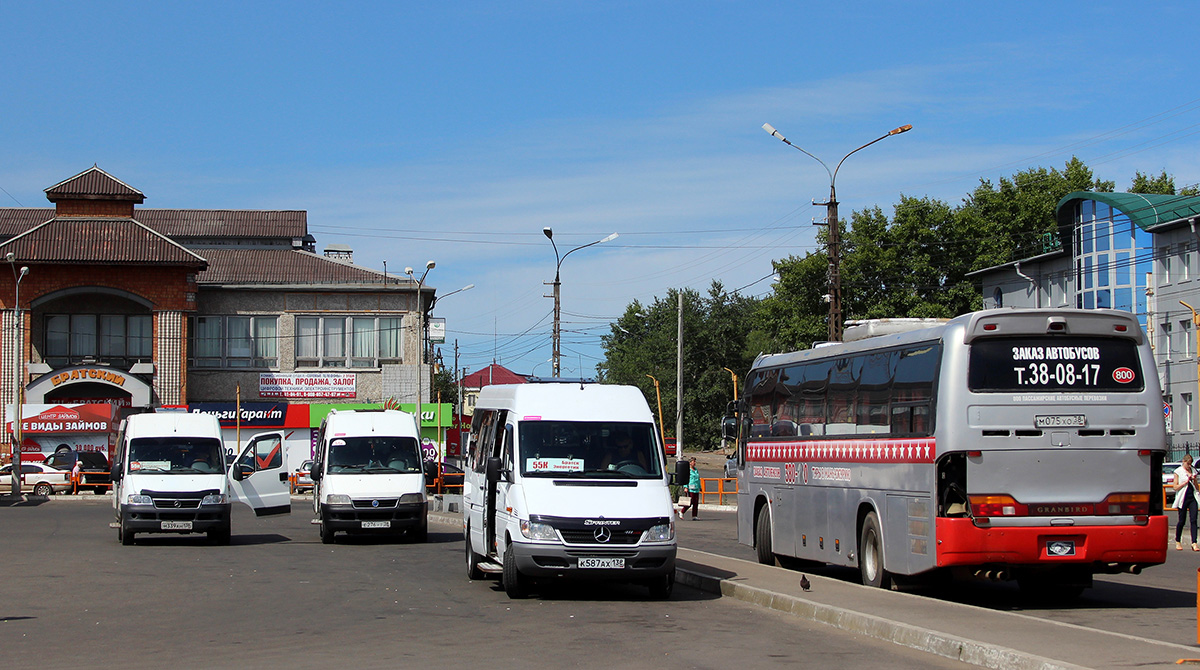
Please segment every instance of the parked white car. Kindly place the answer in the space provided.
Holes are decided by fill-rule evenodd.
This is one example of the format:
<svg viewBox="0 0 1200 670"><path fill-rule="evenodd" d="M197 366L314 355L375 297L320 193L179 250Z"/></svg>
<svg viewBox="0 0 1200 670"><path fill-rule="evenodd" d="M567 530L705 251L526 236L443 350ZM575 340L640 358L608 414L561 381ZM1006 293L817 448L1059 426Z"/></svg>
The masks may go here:
<svg viewBox="0 0 1200 670"><path fill-rule="evenodd" d="M57 492L69 492L72 487L70 479L70 472L58 469L36 462L23 462L21 466L22 492L32 493L41 496L47 496ZM8 464L0 468L0 492L7 492L12 490L12 465Z"/></svg>

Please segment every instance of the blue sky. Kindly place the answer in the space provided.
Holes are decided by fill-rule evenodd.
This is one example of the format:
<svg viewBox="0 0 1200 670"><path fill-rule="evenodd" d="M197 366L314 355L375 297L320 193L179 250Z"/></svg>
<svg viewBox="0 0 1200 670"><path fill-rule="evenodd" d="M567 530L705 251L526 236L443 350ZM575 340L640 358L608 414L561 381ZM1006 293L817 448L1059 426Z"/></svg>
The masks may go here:
<svg viewBox="0 0 1200 670"><path fill-rule="evenodd" d="M902 194L957 203L979 183L1034 166L1060 167L1074 154L1123 190L1135 172L1169 171L1180 185L1200 182L1200 96L1195 85L1195 10L1191 3L1033 2L818 3L792 2L262 3L5 3L0 6L0 100L0 198L6 206L48 207L42 190L95 164L147 194L146 208L305 209L318 243L352 245L358 264L396 272L437 260L427 280L443 294L473 282L475 289L439 301L434 314L448 320L447 365L457 338L461 366L476 370L495 359L518 372L549 375L552 252L540 230L552 225L560 251L618 232L618 240L573 254L563 265L564 374L591 374L600 355L599 336L632 299L650 302L674 286L705 290L713 280L758 296L770 290L771 259L810 252L829 178L819 164L762 132L764 121L833 167L844 153L906 122L915 130L868 148L848 160L837 177L842 216L871 205L889 210Z"/></svg>

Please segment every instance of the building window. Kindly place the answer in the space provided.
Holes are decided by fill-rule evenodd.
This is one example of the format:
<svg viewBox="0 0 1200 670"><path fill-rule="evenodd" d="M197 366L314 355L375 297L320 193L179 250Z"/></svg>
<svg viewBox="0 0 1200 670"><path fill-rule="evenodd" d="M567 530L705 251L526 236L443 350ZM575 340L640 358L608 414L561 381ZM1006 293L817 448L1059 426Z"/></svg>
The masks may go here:
<svg viewBox="0 0 1200 670"><path fill-rule="evenodd" d="M402 337L401 329L402 317L325 317L303 316L296 318L296 342L296 367L376 368L385 363L396 363L400 361Z"/></svg>
<svg viewBox="0 0 1200 670"><path fill-rule="evenodd" d="M152 355L152 333L153 323L151 315L68 314L50 314L45 317L45 334L44 361L52 367L61 367L83 362L88 360L127 369L135 363L151 361Z"/></svg>
<svg viewBox="0 0 1200 670"><path fill-rule="evenodd" d="M1165 357L1170 358L1174 351L1175 340L1171 322L1162 322L1161 327L1160 344L1162 348L1162 353Z"/></svg>
<svg viewBox="0 0 1200 670"><path fill-rule="evenodd" d="M276 368L278 363L277 316L199 316L191 318L189 358L192 365L198 368Z"/></svg>
<svg viewBox="0 0 1200 670"><path fill-rule="evenodd" d="M1192 320L1190 317L1179 322L1179 329L1180 345L1179 350L1183 358L1190 358L1192 355Z"/></svg>
<svg viewBox="0 0 1200 670"><path fill-rule="evenodd" d="M1180 410L1182 411L1181 426L1180 430L1191 431L1195 429L1194 423L1192 405L1192 393L1180 393Z"/></svg>

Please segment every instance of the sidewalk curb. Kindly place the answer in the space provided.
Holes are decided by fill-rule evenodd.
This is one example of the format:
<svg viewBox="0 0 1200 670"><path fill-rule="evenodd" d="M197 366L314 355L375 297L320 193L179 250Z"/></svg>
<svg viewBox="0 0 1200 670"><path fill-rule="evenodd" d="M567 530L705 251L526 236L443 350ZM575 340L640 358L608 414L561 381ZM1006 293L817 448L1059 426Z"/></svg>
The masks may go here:
<svg viewBox="0 0 1200 670"><path fill-rule="evenodd" d="M676 567L676 582L696 589L798 616L847 631L894 643L921 651L987 668L1014 670L1085 670L1084 667L962 637L925 629L863 613L818 603L792 596L773 592L683 568Z"/></svg>

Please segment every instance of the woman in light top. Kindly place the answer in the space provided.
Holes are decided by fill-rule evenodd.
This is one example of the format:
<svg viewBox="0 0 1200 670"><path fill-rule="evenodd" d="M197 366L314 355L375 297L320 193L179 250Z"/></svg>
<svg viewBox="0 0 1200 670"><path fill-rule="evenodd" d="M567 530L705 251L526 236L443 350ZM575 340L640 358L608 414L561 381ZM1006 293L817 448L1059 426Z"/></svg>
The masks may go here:
<svg viewBox="0 0 1200 670"><path fill-rule="evenodd" d="M1193 458L1189 453L1182 457L1180 467L1175 470L1173 486L1175 491L1175 496L1173 505L1178 511L1178 520L1175 535L1175 550L1183 550L1181 541L1185 518L1190 518L1191 545L1192 551L1200 551L1200 547L1197 543L1197 513L1200 506L1200 485L1197 481L1197 473L1193 466Z"/></svg>

